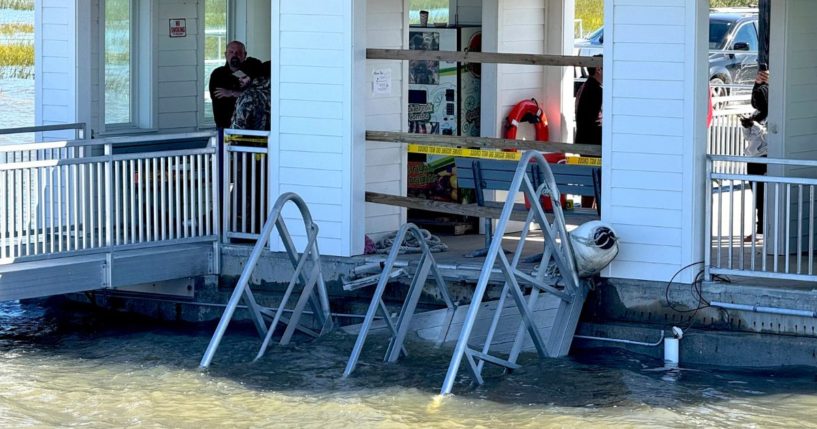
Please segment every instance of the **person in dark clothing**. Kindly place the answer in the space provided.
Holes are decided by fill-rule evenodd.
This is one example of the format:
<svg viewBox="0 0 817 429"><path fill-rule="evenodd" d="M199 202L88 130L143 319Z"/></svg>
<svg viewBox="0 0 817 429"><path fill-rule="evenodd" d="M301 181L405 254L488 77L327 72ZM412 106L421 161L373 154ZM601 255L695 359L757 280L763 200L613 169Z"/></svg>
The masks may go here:
<svg viewBox="0 0 817 429"><path fill-rule="evenodd" d="M751 104L755 109L752 115L741 119L743 127L752 127L755 122L765 127L765 123L768 115L768 85L769 71L761 68L757 75L753 88L751 96ZM756 188L756 192L754 196L756 211L756 227L755 231L758 236L764 234L764 210L765 188L763 182L758 182ZM765 175L767 171L767 164L755 163L747 163L747 174L752 175ZM744 237L744 242L751 242L753 239L752 233ZM762 157L768 156L763 153Z"/></svg>
<svg viewBox="0 0 817 429"><path fill-rule="evenodd" d="M251 130L270 130L270 83L267 77L270 73L264 70L265 66L256 58L247 58L235 73L241 84L242 92L237 99L232 119L231 128Z"/></svg>
<svg viewBox="0 0 817 429"><path fill-rule="evenodd" d="M225 56L226 61L224 65L214 69L210 76L209 91L211 98L214 118L218 132L218 159L220 176L224 170L223 161L223 133L225 128L230 128L237 98L241 93L240 81L232 74L237 71L246 58L246 47L241 41L232 41L226 45ZM219 177L219 194L223 196L223 177Z"/></svg>
<svg viewBox="0 0 817 429"><path fill-rule="evenodd" d="M588 67L589 76L576 95L576 130L575 142L582 144L590 144L601 145L602 141L602 93L603 71L602 67ZM601 57L601 55L596 55L596 57Z"/></svg>
<svg viewBox="0 0 817 429"><path fill-rule="evenodd" d="M209 85L209 90L213 104L213 113L216 124L219 129L229 128L235 107L236 101L241 92L240 84L237 78L233 75L245 60L247 55L245 47L243 43L238 41L232 41L227 46L225 53L226 62L224 65L217 68L211 73Z"/></svg>
<svg viewBox="0 0 817 429"><path fill-rule="evenodd" d="M269 63L263 63L258 59L250 57L245 60L234 74L241 81L242 92L236 101L236 105L231 124L231 129L247 130L270 131L270 82L268 77L270 74ZM248 224L252 233L260 233L266 212L266 208L261 206L261 197L262 181L266 176L261 173L266 167L266 157L253 156L248 162L256 164L247 168L242 161L238 163L236 177L241 178L237 180L234 190L239 200L246 204L237 215L242 218L241 225ZM261 146L266 147L267 143L242 142L241 146ZM242 183L244 177L248 177L248 183ZM257 204L251 202L256 200ZM253 171L257 172L252 176Z"/></svg>
<svg viewBox="0 0 817 429"><path fill-rule="evenodd" d="M588 67L588 78L577 92L575 106L576 130L575 143L584 144L602 145L602 93L603 71L602 67ZM596 202L594 197L582 196L581 201L582 207L590 208L594 206ZM600 58L603 56L599 54L594 56Z"/></svg>

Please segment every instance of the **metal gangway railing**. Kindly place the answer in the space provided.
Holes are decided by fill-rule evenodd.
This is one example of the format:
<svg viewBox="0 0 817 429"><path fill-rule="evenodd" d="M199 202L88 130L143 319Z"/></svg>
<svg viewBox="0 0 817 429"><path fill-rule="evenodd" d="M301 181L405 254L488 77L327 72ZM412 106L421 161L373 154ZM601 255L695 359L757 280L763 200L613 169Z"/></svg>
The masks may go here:
<svg viewBox="0 0 817 429"><path fill-rule="evenodd" d="M233 239L256 240L260 237L265 214L269 212L268 181L269 131L236 130L228 129L224 131L223 166L223 181L221 187L225 190L222 205L223 218L222 222L223 242L228 243Z"/></svg>
<svg viewBox="0 0 817 429"><path fill-rule="evenodd" d="M495 236L490 245L442 387L441 394L447 394L451 392L463 359L467 361L469 373L475 382L483 384L481 375L485 362L510 369L518 368L516 361L527 338L531 340L540 358L564 356L568 353L582 307L590 286L588 279L579 279L573 253L572 244L567 232L558 189L549 165L539 151L526 151L520 160L497 224ZM506 279L486 338L480 351L471 346L473 329L494 268L497 264ZM519 312L521 319L511 351L505 359L491 354L493 338L500 322L505 300L510 296ZM531 203L517 246L510 261L506 255L500 241L508 226L518 192L523 192ZM517 269L526 239L534 222L540 227L545 243L544 251L539 262L539 268L533 276ZM532 311L542 291L559 298L560 302L547 341L543 337L539 327L535 325ZM526 173L529 162L536 162L543 175L543 182L539 189L535 189ZM547 217L540 201L540 196L550 199L553 208L551 218ZM530 293L525 297L522 284L531 284Z"/></svg>
<svg viewBox="0 0 817 429"><path fill-rule="evenodd" d="M817 281L817 267L814 261L817 230L815 226L817 198L817 178L814 173L817 161L709 155L707 159L707 169L706 236L708 240L705 251L705 273L708 279L715 275L731 275L762 278ZM726 172L718 167L731 164L743 164L741 170L746 171L746 163L768 166L766 175ZM757 232L756 223L762 227L762 233Z"/></svg>
<svg viewBox="0 0 817 429"><path fill-rule="evenodd" d="M318 235L318 226L313 221L307 205L296 193L284 193L276 201L269 213L254 247L237 283L211 340L200 363L200 367L205 368L209 367L226 330L242 298L258 333L263 339L255 360L263 356L279 323L283 322L287 324L280 341L281 346L288 344L296 328L315 337L331 330L334 326L330 309L328 295L322 271L317 239ZM294 270L281 302L276 309L260 305L250 288L249 281L264 248L273 233L276 228ZM303 251L299 253L292 239L282 214L283 209L287 202L293 203L299 210L304 223L307 240ZM319 327L317 332L300 324L307 303L311 306L312 312ZM299 284L301 288L300 296L291 310L286 310L289 300ZM286 311L291 313L288 319L282 314ZM266 323L265 318L271 319L270 325Z"/></svg>
<svg viewBox="0 0 817 429"><path fill-rule="evenodd" d="M540 151L527 151L521 157L496 227L496 233L491 241L470 303L466 308L454 305L447 293L445 283L428 249L424 249L399 316L395 323L381 299L387 282L396 276L394 268L397 252L407 232L422 236L411 224L405 225L396 238L382 273L354 348L343 375L348 377L354 369L375 314L380 310L392 335L385 358L389 362L395 362L404 351L403 344L407 330L424 282L430 273L434 274L442 297L448 308L441 326L439 342L458 333L450 325L454 312L465 312L461 322L457 314L457 327L461 326L448 370L441 389L442 394L450 394L463 360L467 362L468 373L476 383L483 384L482 371L486 363L510 369L520 368L516 361L529 339L541 358L564 356L568 353L582 307L590 286L589 281L578 277L571 241L568 236L558 190L550 168ZM502 238L508 226L519 192L524 193L531 204L514 252L509 260L502 246ZM538 260L539 267L532 275L520 269L519 264L526 241L534 223L540 227L545 241L544 251ZM533 314L542 292L550 295L556 303L551 326L538 326L537 321L542 320ZM482 302L490 283L497 273L504 281L496 307ZM497 351L506 341L504 332L509 328L500 324L515 323L510 329L513 340L507 356L499 356ZM541 169L544 181L537 190L528 174L531 161ZM552 215L546 215L540 197L549 198L553 207ZM478 320L489 320L491 325L474 330ZM480 317L479 312L494 311L490 316ZM519 317L511 313L514 305ZM360 287L368 283L361 278ZM507 306L508 296L514 304ZM547 330L547 339L542 335Z"/></svg>
<svg viewBox="0 0 817 429"><path fill-rule="evenodd" d="M213 193L212 178L217 177L216 151L217 139L210 133L189 133L160 136L63 141L0 145L0 260L6 263L47 258L54 256L71 256L105 251L131 249L162 244L216 241L219 234L217 196ZM172 149L148 149L155 144L170 145L194 140L201 144L198 148Z"/></svg>
<svg viewBox="0 0 817 429"><path fill-rule="evenodd" d="M430 275L434 278L436 287L448 309L443 325L449 325L457 308L452 300L446 282L420 229L410 222L399 229L387 258L384 262L381 275L365 278L344 286L345 290L355 290L376 283L376 287L352 352L342 376L347 377L354 371L377 312L380 311L384 320L392 335L389 342L384 360L391 363L396 362L401 354L407 355L404 345L411 321L414 315L422 292ZM392 317L382 298L389 283L395 278L406 272L403 268L394 269L401 247L409 234L420 244L421 256L412 277L406 297L396 322ZM442 344L447 333L447 329L442 329L437 344Z"/></svg>

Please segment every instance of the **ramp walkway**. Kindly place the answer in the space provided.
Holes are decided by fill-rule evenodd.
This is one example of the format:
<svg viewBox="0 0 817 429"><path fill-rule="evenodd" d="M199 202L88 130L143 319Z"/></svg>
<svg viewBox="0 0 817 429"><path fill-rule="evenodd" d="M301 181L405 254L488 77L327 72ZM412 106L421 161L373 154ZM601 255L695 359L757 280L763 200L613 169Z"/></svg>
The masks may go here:
<svg viewBox="0 0 817 429"><path fill-rule="evenodd" d="M217 177L217 139L211 132L157 136L69 140L0 146L0 300L25 299L106 288L113 289L218 273L219 204L213 179Z"/></svg>

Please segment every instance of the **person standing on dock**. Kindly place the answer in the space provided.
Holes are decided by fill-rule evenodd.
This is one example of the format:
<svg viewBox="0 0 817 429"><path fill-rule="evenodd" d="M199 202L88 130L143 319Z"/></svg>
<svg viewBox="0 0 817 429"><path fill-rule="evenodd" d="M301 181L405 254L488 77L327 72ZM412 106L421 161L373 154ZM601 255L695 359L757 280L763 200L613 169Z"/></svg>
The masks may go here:
<svg viewBox="0 0 817 429"><path fill-rule="evenodd" d="M237 98L241 93L241 87L238 78L233 75L246 59L247 55L244 43L234 40L227 44L225 52L225 64L213 70L210 76L209 91L211 97L214 120L218 131L218 150L217 154L220 174L224 171L223 166L223 134L225 128L230 128ZM222 177L219 177L219 195L224 195Z"/></svg>
<svg viewBox="0 0 817 429"><path fill-rule="evenodd" d="M212 98L214 119L219 130L231 127L231 122L237 99L242 92L238 79L233 75L247 58L247 54L245 46L241 41L231 41L227 46L225 53L226 62L224 65L217 68L211 73L209 85L209 91Z"/></svg>
<svg viewBox="0 0 817 429"><path fill-rule="evenodd" d="M751 96L751 104L755 109L752 115L741 119L742 126L747 129L760 128L763 143L749 144L743 155L758 157L767 157L768 149L765 143L766 125L766 120L768 116L768 85L769 73L765 65L761 63L756 77ZM754 198L756 227L754 236L750 234L743 238L744 242L751 242L764 233L764 216L765 186L763 182L757 182ZM765 175L767 171L767 163L751 163L747 164L747 175Z"/></svg>
<svg viewBox="0 0 817 429"><path fill-rule="evenodd" d="M242 92L238 97L232 119L231 128L245 130L270 131L270 125L270 62L263 63L258 59L250 57L246 59L235 73L241 84ZM250 220L249 224L252 232L260 232L266 212L260 205L263 175L257 174L248 180L254 181L255 194L246 196L246 183L237 182L234 190L242 201L246 201L246 206L240 209L239 217L244 217L244 221ZM260 172L266 168L265 159L254 155L252 162L256 164L250 171ZM239 164L236 177L244 177L242 170L243 166ZM259 203L251 213L253 199ZM256 143L255 145L266 146L266 144ZM255 222L250 221L254 218Z"/></svg>
<svg viewBox="0 0 817 429"><path fill-rule="evenodd" d="M602 145L602 94L603 72L602 67L588 67L588 78L576 93L575 108L576 130L575 143L584 144ZM594 197L582 196L582 207L591 207L596 203ZM594 56L601 59L603 55L599 54Z"/></svg>

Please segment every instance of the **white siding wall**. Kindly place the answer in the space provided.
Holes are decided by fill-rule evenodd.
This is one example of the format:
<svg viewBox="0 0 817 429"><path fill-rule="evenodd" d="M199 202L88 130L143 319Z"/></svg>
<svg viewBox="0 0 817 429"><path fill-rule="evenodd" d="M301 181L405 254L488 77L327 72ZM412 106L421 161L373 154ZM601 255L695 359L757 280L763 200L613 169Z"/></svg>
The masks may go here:
<svg viewBox="0 0 817 429"><path fill-rule="evenodd" d="M87 97L87 94L81 94L78 87L77 76L79 59L77 57L77 14L78 8L75 1L57 0L38 0L36 4L35 23L38 30L35 34L35 64L36 84L35 124L46 125L76 122L82 120L77 110L78 96Z"/></svg>
<svg viewBox="0 0 817 429"><path fill-rule="evenodd" d="M203 80L199 67L199 58L204 56L199 51L197 40L199 28L198 22L200 9L197 1L179 0L163 0L158 2L158 14L154 23L158 45L156 93L158 97L157 104L158 115L156 127L162 132L182 132L195 130L198 120L199 98L202 94ZM170 18L186 18L187 37L169 37L169 22Z"/></svg>
<svg viewBox="0 0 817 429"><path fill-rule="evenodd" d="M496 18L498 27L497 40L497 52L514 53L545 54L545 2L541 0L498 0ZM501 137L504 133L504 120L511 108L521 100L535 98L541 103L545 100L544 87L544 66L532 66L499 64L497 68L496 93L496 111L495 124L492 128L496 130L496 137Z"/></svg>
<svg viewBox="0 0 817 429"><path fill-rule="evenodd" d="M770 72L772 104L781 97L775 97L775 90L782 90L783 109L779 115L774 111L779 109L770 109L769 125L773 133L770 139L770 156L780 156L792 159L817 160L817 83L810 72L817 63L817 47L813 42L817 36L817 29L813 24L817 16L817 2L806 0L789 0L774 7L772 28L781 30L772 34L771 40L773 44ZM793 174L817 177L817 171L811 167L792 171ZM775 28L774 24L784 24Z"/></svg>
<svg viewBox="0 0 817 429"><path fill-rule="evenodd" d="M407 127L405 88L406 83L403 78L406 71L407 61L389 61L367 60L366 65L367 86L364 90L366 94L366 129L381 131L406 131ZM377 142L366 142L366 190L396 195L405 195L406 187L406 153L403 145ZM366 13L367 48L401 49L406 45L405 29L408 17L406 0L368 0ZM385 233L397 230L405 222L406 210L398 207L379 204L366 204L366 233L374 238ZM374 70L390 70L392 78L390 95L374 95L372 89Z"/></svg>
<svg viewBox="0 0 817 429"><path fill-rule="evenodd" d="M605 0L605 50L603 178L602 218L613 225L620 238L620 253L604 274L610 277L666 281L683 266L701 260L703 186L702 188L705 120L706 73L705 69L706 1L674 0ZM697 270L683 271L676 281L689 282Z"/></svg>
<svg viewBox="0 0 817 429"><path fill-rule="evenodd" d="M276 149L271 156L271 194L274 198L286 191L296 192L307 202L314 219L320 228L320 249L322 254L344 256L362 253L364 230L363 193L365 187L363 121L364 104L360 102L365 80L365 4L353 4L353 0L318 0L306 2L295 0L279 0L272 3L272 122L271 139ZM298 242L303 243L303 229L294 210L288 209L285 213L292 226L292 232Z"/></svg>

